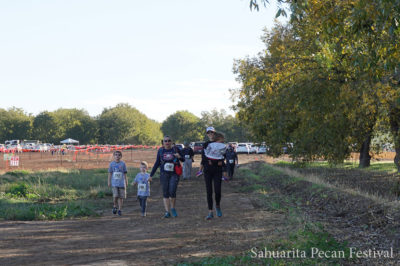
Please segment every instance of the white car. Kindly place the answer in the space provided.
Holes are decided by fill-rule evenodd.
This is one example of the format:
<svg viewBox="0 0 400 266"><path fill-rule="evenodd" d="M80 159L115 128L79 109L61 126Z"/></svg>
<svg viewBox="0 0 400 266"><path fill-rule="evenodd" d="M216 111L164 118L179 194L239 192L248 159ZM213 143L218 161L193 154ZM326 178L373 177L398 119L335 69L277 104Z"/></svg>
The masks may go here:
<svg viewBox="0 0 400 266"><path fill-rule="evenodd" d="M32 150L35 149L35 145L32 143L28 143L24 145L23 148L24 149Z"/></svg>
<svg viewBox="0 0 400 266"><path fill-rule="evenodd" d="M237 147L236 148L236 152L239 153L245 153L249 154L250 152L250 145L246 143L238 143Z"/></svg>
<svg viewBox="0 0 400 266"><path fill-rule="evenodd" d="M253 153L258 153L258 151L259 147L253 144L250 144L250 151L248 152Z"/></svg>
<svg viewBox="0 0 400 266"><path fill-rule="evenodd" d="M263 154L267 153L268 149L266 146L260 146L258 149L257 154Z"/></svg>

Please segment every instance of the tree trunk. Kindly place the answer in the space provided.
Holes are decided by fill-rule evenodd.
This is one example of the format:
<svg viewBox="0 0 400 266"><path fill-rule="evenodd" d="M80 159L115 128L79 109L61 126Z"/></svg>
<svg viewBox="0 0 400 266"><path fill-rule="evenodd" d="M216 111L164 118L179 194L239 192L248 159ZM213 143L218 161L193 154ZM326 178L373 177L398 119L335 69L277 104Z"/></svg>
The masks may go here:
<svg viewBox="0 0 400 266"><path fill-rule="evenodd" d="M396 154L394 160L394 162L397 168L398 172L399 174L400 172L400 131L399 133L400 125L400 119L399 114L400 116L400 112L399 108L392 107L389 118L390 122L391 129L394 141Z"/></svg>
<svg viewBox="0 0 400 266"><path fill-rule="evenodd" d="M396 147L395 150L396 154L394 158L394 162L397 168L398 173L400 173L400 147Z"/></svg>
<svg viewBox="0 0 400 266"><path fill-rule="evenodd" d="M371 157L369 153L370 149L371 138L371 134L370 133L362 144L360 151L359 168L365 168L370 166Z"/></svg>

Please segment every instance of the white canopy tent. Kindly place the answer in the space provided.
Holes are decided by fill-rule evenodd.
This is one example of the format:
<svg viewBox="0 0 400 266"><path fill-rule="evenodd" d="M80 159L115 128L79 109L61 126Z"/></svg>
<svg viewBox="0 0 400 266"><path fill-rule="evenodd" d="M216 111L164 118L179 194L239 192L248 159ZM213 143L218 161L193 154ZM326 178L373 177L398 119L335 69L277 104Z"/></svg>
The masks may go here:
<svg viewBox="0 0 400 266"><path fill-rule="evenodd" d="M79 141L69 138L67 139L66 139L62 141L59 142L62 144L79 144Z"/></svg>

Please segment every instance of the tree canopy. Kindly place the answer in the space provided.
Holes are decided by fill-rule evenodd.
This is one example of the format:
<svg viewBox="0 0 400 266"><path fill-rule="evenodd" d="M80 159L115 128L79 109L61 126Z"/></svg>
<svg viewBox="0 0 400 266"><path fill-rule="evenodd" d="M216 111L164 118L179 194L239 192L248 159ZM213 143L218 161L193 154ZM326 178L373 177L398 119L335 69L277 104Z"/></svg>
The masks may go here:
<svg viewBox="0 0 400 266"><path fill-rule="evenodd" d="M368 166L370 141L376 131L378 125L389 125L397 147L399 143L399 65L400 1L370 0L294 0L282 1L278 3L287 3L291 13L288 25L276 25L274 29L264 35L263 40L267 49L256 58L247 58L235 61L234 70L242 86L234 95L239 100L236 106L240 119L250 125L254 135L268 139L276 154L280 153L282 146L289 142L294 144L293 158L307 160L323 157L333 162L339 162L346 158L352 150L358 150ZM279 10L277 16L283 13Z"/></svg>
<svg viewBox="0 0 400 266"><path fill-rule="evenodd" d="M161 129L164 135L170 135L174 141L178 143L182 143L186 141L194 141L202 139L202 133L203 129L199 118L193 114L185 110L183 111L178 111L170 115L166 119L162 124Z"/></svg>
<svg viewBox="0 0 400 266"><path fill-rule="evenodd" d="M154 121L149 119L135 108L130 106L129 104L119 104L112 108L105 108L98 118L99 132L99 142L102 143L125 144L158 144L162 136L159 124Z"/></svg>

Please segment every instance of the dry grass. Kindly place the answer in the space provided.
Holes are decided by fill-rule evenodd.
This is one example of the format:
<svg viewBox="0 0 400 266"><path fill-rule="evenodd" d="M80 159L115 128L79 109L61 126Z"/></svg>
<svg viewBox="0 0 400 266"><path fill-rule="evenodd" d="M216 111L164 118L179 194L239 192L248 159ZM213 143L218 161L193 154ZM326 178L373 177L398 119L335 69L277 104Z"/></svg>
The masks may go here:
<svg viewBox="0 0 400 266"><path fill-rule="evenodd" d="M336 189L354 195L365 197L375 202L387 206L400 208L400 201L394 200L391 198L387 198L381 195L369 193L364 191L362 191L356 188L350 188L345 186L338 183L330 183L325 181L320 177L314 174L304 174L300 173L295 170L283 167L273 166L275 165L269 165L274 169L292 177L300 178L307 181L327 188Z"/></svg>

